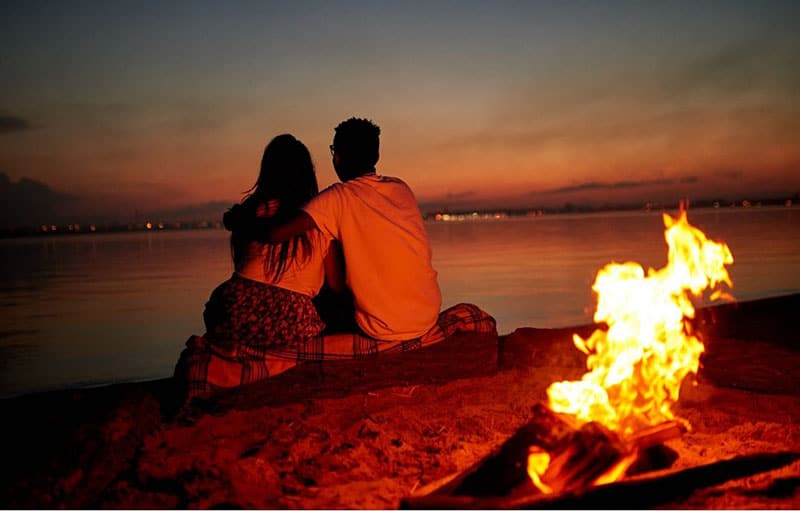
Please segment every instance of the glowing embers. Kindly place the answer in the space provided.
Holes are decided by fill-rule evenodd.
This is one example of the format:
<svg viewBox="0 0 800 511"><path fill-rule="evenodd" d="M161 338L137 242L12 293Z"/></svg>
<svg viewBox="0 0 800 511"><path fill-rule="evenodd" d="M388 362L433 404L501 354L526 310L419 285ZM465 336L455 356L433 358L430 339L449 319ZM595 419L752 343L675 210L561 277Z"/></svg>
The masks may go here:
<svg viewBox="0 0 800 511"><path fill-rule="evenodd" d="M628 446L621 442L618 436L598 423L590 421L577 430L551 454L537 445L533 445L529 448L528 465L528 473L534 485L543 493L548 494L574 490L597 484L612 482L620 478L637 458L637 449L633 446Z"/></svg>
<svg viewBox="0 0 800 511"><path fill-rule="evenodd" d="M722 296L721 284L732 286L726 267L734 261L727 245L708 240L703 232L689 224L684 211L676 220L664 214L665 236L668 247L668 265L658 270L650 269L646 272L638 263L609 264L598 272L593 288L599 298L594 320L606 324L607 329L598 329L586 340L575 334L573 340L576 347L587 355L587 372L580 380L553 383L548 389L549 406L553 411L573 416L581 423L595 422L616 433L625 442L647 427L673 420L672 406L678 400L681 384L688 374L697 373L704 346L693 333L689 320L695 316L692 298L700 298L708 291L712 300ZM547 464L540 452L534 452L529 463L531 480L544 492L554 489L547 479L558 459L553 453L548 453L551 458ZM594 484L613 481L625 474L626 455L620 457L619 467L610 465L607 472L588 482Z"/></svg>

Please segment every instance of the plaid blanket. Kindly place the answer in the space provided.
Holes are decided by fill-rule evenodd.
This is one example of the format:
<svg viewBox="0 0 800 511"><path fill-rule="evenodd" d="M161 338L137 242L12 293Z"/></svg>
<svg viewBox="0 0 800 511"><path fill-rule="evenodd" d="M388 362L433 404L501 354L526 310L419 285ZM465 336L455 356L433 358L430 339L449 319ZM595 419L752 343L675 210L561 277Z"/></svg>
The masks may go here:
<svg viewBox="0 0 800 511"><path fill-rule="evenodd" d="M185 393L189 398L207 393L219 388L228 388L261 380L280 373L302 362L364 358L386 353L397 353L418 349L438 343L458 332L472 332L497 333L495 319L474 304L460 303L441 312L435 325L421 337L404 341L382 341L359 334L339 334L316 337L292 348L286 347L270 350L261 357L252 357L242 349L237 348L238 344L212 342L201 336L190 336L175 368L175 380L184 387Z"/></svg>

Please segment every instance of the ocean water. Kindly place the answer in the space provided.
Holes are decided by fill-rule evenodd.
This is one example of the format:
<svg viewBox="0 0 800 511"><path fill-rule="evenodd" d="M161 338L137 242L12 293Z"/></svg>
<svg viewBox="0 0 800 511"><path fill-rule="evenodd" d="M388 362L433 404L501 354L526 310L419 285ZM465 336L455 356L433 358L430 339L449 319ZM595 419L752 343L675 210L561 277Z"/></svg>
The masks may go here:
<svg viewBox="0 0 800 511"><path fill-rule="evenodd" d="M210 291L232 273L227 233L222 230L198 230L52 236L0 240L0 397L53 389L168 377L187 338L203 332L202 311ZM477 304L496 318L501 335L522 326L561 327L590 323L596 302L591 290L596 271L609 262L636 261L646 268L666 265L666 247L661 212L618 212L427 223L445 308L461 301ZM800 208L738 208L691 210L689 220L713 239L727 242L736 261L729 269L734 285L732 293L739 301L800 292Z"/></svg>

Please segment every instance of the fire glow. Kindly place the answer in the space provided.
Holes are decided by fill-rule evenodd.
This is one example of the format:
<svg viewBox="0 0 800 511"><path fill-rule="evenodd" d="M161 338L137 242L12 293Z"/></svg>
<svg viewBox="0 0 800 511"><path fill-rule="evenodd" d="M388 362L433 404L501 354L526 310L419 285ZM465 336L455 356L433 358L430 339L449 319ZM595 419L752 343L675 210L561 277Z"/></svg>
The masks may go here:
<svg viewBox="0 0 800 511"><path fill-rule="evenodd" d="M549 408L555 412L572 415L581 423L597 422L625 439L648 427L676 419L671 408L678 400L681 384L687 375L697 373L704 345L693 333L690 321L696 313L691 298L700 298L708 291L712 300L723 297L722 284L733 287L725 265L733 264L733 257L726 244L708 240L704 233L689 224L683 210L677 219L663 215L668 253L668 264L659 270L649 269L646 273L641 265L632 262L608 264L598 272L593 288L599 298L594 321L607 325L607 329L598 329L586 340L575 334L572 339L576 347L587 355L587 372L581 380L556 382L548 388ZM551 490L540 480L550 465L541 452L531 452L528 471L534 484L546 493ZM599 477L593 484L600 484L622 478L626 467L637 457L633 454Z"/></svg>

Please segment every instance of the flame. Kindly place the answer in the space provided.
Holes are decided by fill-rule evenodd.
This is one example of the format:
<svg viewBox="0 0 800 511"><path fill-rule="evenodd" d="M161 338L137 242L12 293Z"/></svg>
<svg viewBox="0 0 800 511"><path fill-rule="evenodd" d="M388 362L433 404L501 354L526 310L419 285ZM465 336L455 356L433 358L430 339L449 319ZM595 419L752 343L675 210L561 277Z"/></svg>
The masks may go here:
<svg viewBox="0 0 800 511"><path fill-rule="evenodd" d="M553 489L548 485L543 482L541 478L545 473L550 463L551 458L549 454L537 446L530 446L527 467L527 471L533 483L542 493L547 494L553 493Z"/></svg>
<svg viewBox="0 0 800 511"><path fill-rule="evenodd" d="M580 381L565 381L553 383L548 389L549 407L556 412L574 415L580 422L596 421L625 437L648 426L674 419L671 407L678 400L681 383L688 374L696 374L704 347L700 340L693 334L689 320L695 316L691 297L701 297L706 290L711 290L710 299L716 299L726 294L719 289L721 284L733 287L726 266L733 263L733 257L726 244L708 240L704 233L688 223L685 210L676 219L663 214L666 242L668 246L668 264L659 270L649 269L646 273L638 263L609 264L598 272L593 288L599 298L594 320L607 325L607 330L598 329L586 340L575 334L572 341L578 349L587 354L587 372ZM610 482L610 478L602 477L603 482ZM624 470L613 477L622 477ZM544 474L546 467L537 474Z"/></svg>
<svg viewBox="0 0 800 511"><path fill-rule="evenodd" d="M713 289L722 283L732 286L726 267L734 261L727 245L708 240L703 232L690 225L684 212L676 219L664 214L665 236L668 247L668 264L660 270L649 269L647 275L638 263L609 264L598 272L593 288L599 298L594 320L608 324L608 331L597 329L586 341L577 335L572 336L576 347L588 355L587 366L589 370L580 381L554 383L547 390L552 411L575 415L580 421L597 421L623 435L628 435L644 427L675 418L670 408L678 399L681 382L690 373L696 374L704 346L692 332L688 319L694 317L694 309L689 294L699 297L707 289ZM716 290L712 298L721 294Z"/></svg>
<svg viewBox="0 0 800 511"><path fill-rule="evenodd" d="M601 485L610 483L620 479L631 465L635 462L638 457L638 451L635 450L630 452L615 463L593 481L592 485Z"/></svg>

